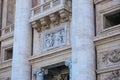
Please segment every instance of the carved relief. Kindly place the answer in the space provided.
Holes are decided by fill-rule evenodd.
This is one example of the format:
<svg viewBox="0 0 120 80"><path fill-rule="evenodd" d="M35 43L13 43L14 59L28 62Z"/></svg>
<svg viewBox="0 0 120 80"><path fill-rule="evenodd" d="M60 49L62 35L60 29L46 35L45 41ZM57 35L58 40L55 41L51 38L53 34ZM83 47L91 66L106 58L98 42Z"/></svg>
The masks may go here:
<svg viewBox="0 0 120 80"><path fill-rule="evenodd" d="M103 80L120 80L120 73L117 69L116 71L113 71L111 75L110 75L106 78Z"/></svg>
<svg viewBox="0 0 120 80"><path fill-rule="evenodd" d="M108 64L108 62L115 63L120 62L120 49L116 49L109 52L106 53L108 54L104 54L103 58L103 62L106 64Z"/></svg>
<svg viewBox="0 0 120 80"><path fill-rule="evenodd" d="M52 47L54 44L54 34L53 33L51 34L47 34L46 37L45 44L47 45L45 45L48 49L48 47Z"/></svg>
<svg viewBox="0 0 120 80"><path fill-rule="evenodd" d="M56 32L55 32L48 34L45 35L45 48L48 48L58 46L64 43L65 43L65 29L63 28L61 29Z"/></svg>

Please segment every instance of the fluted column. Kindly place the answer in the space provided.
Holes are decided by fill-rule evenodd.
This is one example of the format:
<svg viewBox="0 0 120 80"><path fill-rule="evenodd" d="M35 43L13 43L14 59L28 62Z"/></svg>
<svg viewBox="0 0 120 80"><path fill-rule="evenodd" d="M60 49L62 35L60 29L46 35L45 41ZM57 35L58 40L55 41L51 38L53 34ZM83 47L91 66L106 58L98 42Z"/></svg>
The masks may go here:
<svg viewBox="0 0 120 80"><path fill-rule="evenodd" d="M97 79L95 77L95 58L94 45L93 41L94 31L94 15L93 0L73 0L72 3L72 26L71 30L73 31L71 31L72 35L71 37L72 43L72 80L93 80Z"/></svg>
<svg viewBox="0 0 120 80"><path fill-rule="evenodd" d="M28 59L31 54L31 44L32 38L31 40L32 35L32 32L31 27L29 21L30 15L31 1L33 0L16 0L16 4L15 17L15 25L14 36L13 55L12 71L12 80L30 80L30 65Z"/></svg>

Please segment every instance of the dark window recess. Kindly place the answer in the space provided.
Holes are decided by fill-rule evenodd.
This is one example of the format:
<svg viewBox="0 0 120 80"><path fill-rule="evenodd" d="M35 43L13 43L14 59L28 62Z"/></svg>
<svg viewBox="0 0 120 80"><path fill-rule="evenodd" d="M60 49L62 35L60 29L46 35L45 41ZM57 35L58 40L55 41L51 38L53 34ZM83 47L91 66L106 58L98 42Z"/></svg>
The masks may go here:
<svg viewBox="0 0 120 80"><path fill-rule="evenodd" d="M5 80L11 80L11 78L9 77Z"/></svg>
<svg viewBox="0 0 120 80"><path fill-rule="evenodd" d="M13 52L13 48L10 48L5 50L4 60L7 60L12 59Z"/></svg>
<svg viewBox="0 0 120 80"><path fill-rule="evenodd" d="M118 25L120 24L120 10L118 10L113 12L112 12L105 15L104 16L104 20L105 24L104 22L104 28L108 28L113 26Z"/></svg>

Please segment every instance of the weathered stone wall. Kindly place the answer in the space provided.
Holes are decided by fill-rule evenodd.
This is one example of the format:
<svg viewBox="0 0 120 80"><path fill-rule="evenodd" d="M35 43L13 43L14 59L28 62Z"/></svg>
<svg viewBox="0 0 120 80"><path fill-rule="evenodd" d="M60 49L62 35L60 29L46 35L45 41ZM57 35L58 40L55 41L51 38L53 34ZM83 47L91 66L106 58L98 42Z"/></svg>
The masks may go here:
<svg viewBox="0 0 120 80"><path fill-rule="evenodd" d="M96 12L96 35L94 39L96 48L96 53L97 57L96 58L97 62L96 60L97 66L97 80L119 80L120 78L120 74L119 69L120 71L120 64L119 66L120 62L120 24L106 28L105 27L105 16L108 14L114 14L115 12L120 10L120 1L118 0L95 0Z"/></svg>

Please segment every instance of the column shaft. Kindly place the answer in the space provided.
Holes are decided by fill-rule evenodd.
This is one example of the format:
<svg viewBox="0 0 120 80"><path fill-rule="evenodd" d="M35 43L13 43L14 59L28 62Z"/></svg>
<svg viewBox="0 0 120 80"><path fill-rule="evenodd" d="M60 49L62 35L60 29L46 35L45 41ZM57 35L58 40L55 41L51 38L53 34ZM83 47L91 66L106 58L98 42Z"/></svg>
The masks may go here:
<svg viewBox="0 0 120 80"><path fill-rule="evenodd" d="M30 80L30 65L28 59L31 54L31 50L32 32L31 27L29 21L30 16L31 0L16 0L16 4L15 17L15 25L14 36L13 55L12 71L12 80Z"/></svg>
<svg viewBox="0 0 120 80"><path fill-rule="evenodd" d="M71 35L72 45L72 80L95 80L95 60L94 45L93 41L94 31L94 15L93 4L93 0L73 0L72 5L72 25L71 29L72 37Z"/></svg>

